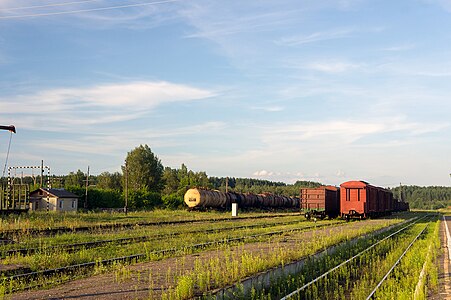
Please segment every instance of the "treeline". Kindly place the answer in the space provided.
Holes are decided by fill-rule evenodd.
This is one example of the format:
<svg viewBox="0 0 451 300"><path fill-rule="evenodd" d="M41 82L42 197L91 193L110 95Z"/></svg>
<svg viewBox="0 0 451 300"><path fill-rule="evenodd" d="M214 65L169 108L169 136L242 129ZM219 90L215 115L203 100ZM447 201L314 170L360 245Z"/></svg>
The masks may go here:
<svg viewBox="0 0 451 300"><path fill-rule="evenodd" d="M410 208L419 209L437 209L451 207L451 187L437 186L419 187L421 186L403 186L391 189L395 197L399 199L401 195L401 197L404 201L409 202Z"/></svg>
<svg viewBox="0 0 451 300"><path fill-rule="evenodd" d="M225 191L227 182L228 191L246 192L258 194L266 192L288 196L298 196L300 187L316 187L322 184L309 181L299 181L292 185L279 182L249 178L221 177L210 177L204 172L196 172L188 169L183 163L180 168L164 167L147 145L141 145L126 154L125 164L121 168L122 172L104 172L98 175L88 175L80 170L61 176L53 176L49 178L52 188L63 188L79 196L79 208L85 208L90 210L100 208L124 208L127 202L127 207L131 209L150 209L156 207L177 209L185 207L183 199L185 192L191 187L200 187ZM30 184L30 190L38 189L42 178L38 175L31 177L15 177L14 183ZM48 178L44 176L42 186L46 188ZM1 179L6 185L6 178Z"/></svg>

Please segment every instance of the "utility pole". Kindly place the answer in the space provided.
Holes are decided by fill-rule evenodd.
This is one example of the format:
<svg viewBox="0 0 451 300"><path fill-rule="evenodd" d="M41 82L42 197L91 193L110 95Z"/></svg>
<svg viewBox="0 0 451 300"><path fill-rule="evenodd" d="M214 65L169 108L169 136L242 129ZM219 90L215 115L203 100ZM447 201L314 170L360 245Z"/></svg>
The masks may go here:
<svg viewBox="0 0 451 300"><path fill-rule="evenodd" d="M41 189L43 186L43 182L44 168L44 164L42 159L41 162L41 172L40 185Z"/></svg>
<svg viewBox="0 0 451 300"><path fill-rule="evenodd" d="M127 215L128 205L128 176L127 163L125 160L125 205L124 209L125 215Z"/></svg>
<svg viewBox="0 0 451 300"><path fill-rule="evenodd" d="M225 190L226 194L228 191L228 177L226 177Z"/></svg>
<svg viewBox="0 0 451 300"><path fill-rule="evenodd" d="M88 193L89 177L89 165L87 168L87 172L85 188L85 199L84 206L85 210L87 208L88 198Z"/></svg>
<svg viewBox="0 0 451 300"><path fill-rule="evenodd" d="M403 202L402 193L402 185L400 182L399 193L399 201L402 202Z"/></svg>

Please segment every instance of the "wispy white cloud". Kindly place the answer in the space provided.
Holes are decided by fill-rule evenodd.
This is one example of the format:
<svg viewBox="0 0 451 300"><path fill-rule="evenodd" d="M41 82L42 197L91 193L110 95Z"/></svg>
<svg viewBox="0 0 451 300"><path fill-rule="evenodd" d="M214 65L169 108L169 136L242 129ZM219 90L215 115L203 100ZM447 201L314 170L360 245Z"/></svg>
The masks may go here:
<svg viewBox="0 0 451 300"><path fill-rule="evenodd" d="M29 94L6 98L0 98L0 115L9 114L21 114L20 120L27 121L20 125L32 129L36 124L32 123L51 117L53 127L57 130L64 130L64 128L84 124L84 125L103 124L135 119L163 104L178 102L186 102L213 97L217 93L207 90L186 85L160 81L156 82L139 81L135 82L97 85L89 87L48 89Z"/></svg>
<svg viewBox="0 0 451 300"><path fill-rule="evenodd" d="M340 178L342 178L346 176L346 173L342 170L338 170L335 175Z"/></svg>
<svg viewBox="0 0 451 300"><path fill-rule="evenodd" d="M294 46L323 41L337 39L346 38L351 37L355 30L350 28L343 28L339 29L335 29L327 31L320 31L304 35L288 36L274 41L278 45L290 46Z"/></svg>
<svg viewBox="0 0 451 300"><path fill-rule="evenodd" d="M102 0L84 1L75 1L63 3L43 3L39 1L32 2L19 0L15 1L5 0L0 3L0 18L3 17L7 20L33 20L37 18L50 18L65 23L74 18L83 20L83 22L70 22L71 25L87 27L97 29L102 29L114 27L122 27L134 29L149 29L171 21L178 18L176 12L181 1L175 0L162 0L127 3L115 1Z"/></svg>
<svg viewBox="0 0 451 300"><path fill-rule="evenodd" d="M300 172L288 172L284 171L284 172L279 171L279 172L263 170L253 172L251 175L253 177L274 181L280 181L293 184L297 181L312 181L325 183L324 182L328 179L319 172L308 173Z"/></svg>
<svg viewBox="0 0 451 300"><path fill-rule="evenodd" d="M380 49L383 51L394 52L398 52L410 50L415 49L416 45L412 43L410 44L402 44L394 46L387 47Z"/></svg>
<svg viewBox="0 0 451 300"><path fill-rule="evenodd" d="M422 123L405 121L403 118L396 117L394 118L381 118L377 121L366 120L352 121L335 120L318 123L309 122L294 124L288 124L276 126L271 126L271 128L267 128L264 138L265 143L269 145L276 145L280 146L297 141L320 141L323 143L332 143L351 144L362 138L382 134L397 132L402 132L404 136L408 136L412 137L428 133L437 132L449 127L450 123L443 122L426 124ZM383 144L387 145L386 139Z"/></svg>
<svg viewBox="0 0 451 300"><path fill-rule="evenodd" d="M305 68L310 69L316 71L328 73L340 73L361 68L362 66L358 64L348 63L349 62L335 61L326 61L322 62L313 62L306 65Z"/></svg>
<svg viewBox="0 0 451 300"><path fill-rule="evenodd" d="M226 128L226 124L222 122L206 122L187 126L177 126L174 128L163 129L139 128L125 128L121 130L115 129L114 130L102 129L102 132L98 132L94 134L81 137L76 140L69 138L54 138L51 144L44 140L33 142L33 146L41 149L58 150L68 152L85 153L89 154L108 153L112 155L119 153L124 153L129 150L128 147L135 145L141 144L145 141L152 141L152 146L159 147L174 147L181 146L182 142L177 141L181 138L195 137L204 132L208 131L213 132L217 132Z"/></svg>
<svg viewBox="0 0 451 300"><path fill-rule="evenodd" d="M274 175L274 172L269 171L265 170L259 170L261 171L257 171L253 173L254 176L261 177L265 177Z"/></svg>
<svg viewBox="0 0 451 300"><path fill-rule="evenodd" d="M180 12L181 16L194 28L195 32L186 35L187 38L204 38L218 42L224 37L229 37L232 35L238 35L242 33L255 33L263 31L273 31L278 27L288 23L295 17L295 11L291 10L276 9L272 11L264 10L261 5L256 5L252 3L241 3L237 6L232 3L215 2L203 3L192 3Z"/></svg>

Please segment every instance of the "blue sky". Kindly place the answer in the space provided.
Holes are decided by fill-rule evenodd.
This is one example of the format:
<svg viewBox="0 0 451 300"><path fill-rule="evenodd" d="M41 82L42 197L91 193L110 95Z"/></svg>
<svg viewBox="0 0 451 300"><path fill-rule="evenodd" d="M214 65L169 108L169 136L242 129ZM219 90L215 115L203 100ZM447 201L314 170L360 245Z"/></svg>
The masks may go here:
<svg viewBox="0 0 451 300"><path fill-rule="evenodd" d="M148 144L165 166L178 167L183 163L195 171L206 171L209 176L250 177L292 183L297 180L313 180L335 185L350 179L362 179L377 185L394 186L400 183L422 185L450 185L451 157L451 0L352 1L239 1L57 0L0 0L0 125L15 124L18 133L13 136L8 166L39 165L43 159L55 175L90 167L91 174L119 171L127 152L141 144ZM3 131L0 135L0 163L3 170L10 133Z"/></svg>

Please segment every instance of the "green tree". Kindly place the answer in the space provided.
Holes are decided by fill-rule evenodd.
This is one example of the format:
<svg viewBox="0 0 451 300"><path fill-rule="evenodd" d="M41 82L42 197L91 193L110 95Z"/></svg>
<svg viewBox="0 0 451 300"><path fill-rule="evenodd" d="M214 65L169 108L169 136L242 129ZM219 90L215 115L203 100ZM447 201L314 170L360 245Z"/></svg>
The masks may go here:
<svg viewBox="0 0 451 300"><path fill-rule="evenodd" d="M107 172L103 172L97 176L97 182L96 187L100 189L108 189L112 190L121 191L122 187L121 184L122 180L122 176L119 172L111 173Z"/></svg>
<svg viewBox="0 0 451 300"><path fill-rule="evenodd" d="M173 169L167 166L164 170L163 175L163 179L165 183L165 186L163 190L163 194L165 195L169 195L177 192L179 188L180 183L177 174L178 173L176 169Z"/></svg>
<svg viewBox="0 0 451 300"><path fill-rule="evenodd" d="M80 170L79 169L76 173L72 172L71 172L66 176L64 181L65 181L64 185L66 188L71 186L74 187L82 187L85 185L84 180L86 179L86 175Z"/></svg>
<svg viewBox="0 0 451 300"><path fill-rule="evenodd" d="M156 155L155 156L148 145L141 145L128 153L125 160L127 168L128 186L131 191L141 191L145 190L153 192L159 192L164 188L163 173L163 165ZM123 175L125 173L125 166L122 166Z"/></svg>

